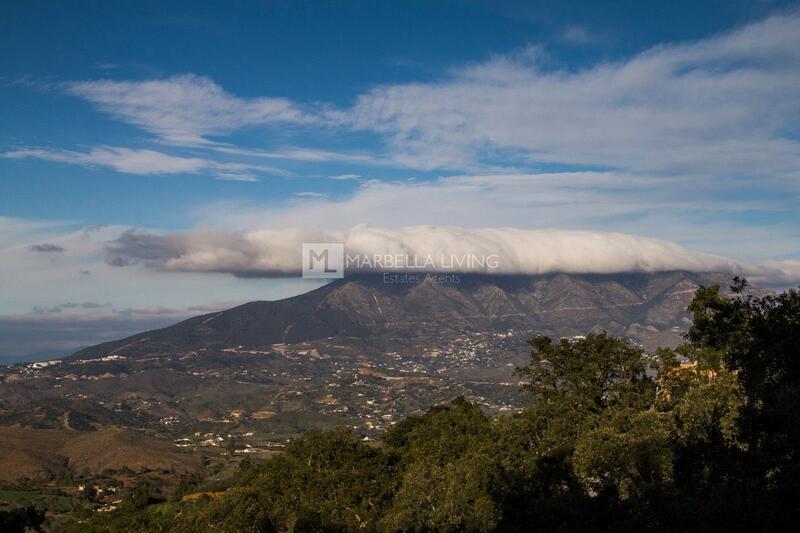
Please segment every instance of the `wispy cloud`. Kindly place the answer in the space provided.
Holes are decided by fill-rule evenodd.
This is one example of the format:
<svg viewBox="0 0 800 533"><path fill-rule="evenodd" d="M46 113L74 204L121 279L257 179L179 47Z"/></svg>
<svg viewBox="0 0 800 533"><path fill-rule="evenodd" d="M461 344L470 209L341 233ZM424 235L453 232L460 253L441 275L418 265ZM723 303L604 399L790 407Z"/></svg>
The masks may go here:
<svg viewBox="0 0 800 533"><path fill-rule="evenodd" d="M383 134L396 160L415 168L468 168L481 162L598 165L641 172L779 176L796 176L800 160L800 144L797 139L800 110L797 88L800 84L800 31L800 15L776 16L715 37L691 43L661 45L624 60L575 71L554 69L514 56L502 56L457 70L451 77L428 83L410 83L379 86L360 96L355 106L332 117L350 126Z"/></svg>
<svg viewBox="0 0 800 533"><path fill-rule="evenodd" d="M34 307L33 312L35 314L50 314L79 309L90 310L94 310L104 308L110 308L113 306L109 303L101 303L86 301L88 302L68 302L46 307Z"/></svg>
<svg viewBox="0 0 800 533"><path fill-rule="evenodd" d="M181 75L159 80L137 81L115 81L111 80L77 81L66 85L69 92L94 104L102 111L114 117L136 125L168 142L183 145L202 145L212 142L209 137L217 135L226 135L238 129L266 124L307 123L313 120L288 99L267 97L245 99L232 95L208 78L194 75Z"/></svg>
<svg viewBox="0 0 800 533"><path fill-rule="evenodd" d="M258 174L267 174L285 176L289 174L287 171L273 167L235 162L221 162L205 158L177 156L146 149L133 149L120 147L98 146L85 152L66 150L49 150L37 148L26 148L0 153L0 157L12 159L32 158L91 167L105 167L124 173L142 175L175 174L183 173L196 174L211 174L219 179L245 181L256 181Z"/></svg>
<svg viewBox="0 0 800 533"><path fill-rule="evenodd" d="M337 108L326 103L303 105L277 97L244 98L231 94L205 76L185 75L146 81L80 81L66 84L68 92L91 102L107 114L140 127L167 143L202 147L233 156L284 159L314 163L336 161L360 164L395 164L423 170L440 169L460 170L526 168L552 164L602 167L644 173L720 176L760 176L773 179L795 179L800 165L800 102L795 91L800 82L800 32L800 14L779 15L697 42L660 45L626 59L575 70L559 69L557 63L540 61L544 51L540 45L459 68L434 81L378 85L357 97L355 106ZM300 147L275 150L236 146L217 141L242 128L292 124L290 135L316 131L369 131L377 134L387 143L381 154L360 154ZM593 38L582 26L565 27L562 38L576 44Z"/></svg>
<svg viewBox="0 0 800 533"><path fill-rule="evenodd" d="M240 147L218 144L207 147L213 151L226 154L260 158L298 161L312 163L339 162L366 165L397 165L392 160L367 154L307 148L286 148L278 150L268 150Z"/></svg>

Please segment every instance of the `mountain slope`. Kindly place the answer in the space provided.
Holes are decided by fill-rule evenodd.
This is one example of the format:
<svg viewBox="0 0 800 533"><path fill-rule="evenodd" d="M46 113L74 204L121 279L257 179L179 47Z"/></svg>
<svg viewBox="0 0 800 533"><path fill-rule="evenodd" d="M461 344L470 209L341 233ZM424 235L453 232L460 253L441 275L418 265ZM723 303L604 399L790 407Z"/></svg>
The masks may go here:
<svg viewBox="0 0 800 533"><path fill-rule="evenodd" d="M438 283L422 274L412 283L385 283L382 275L358 275L345 278L305 294L278 301L255 301L224 311L195 317L166 328L138 334L125 339L94 346L75 353L70 359L89 359L112 355L131 357L150 354L183 352L242 345L251 346L339 337L362 338L420 338L452 335L464 331L500 331L512 328L532 329L555 335L577 335L598 328L620 335L647 336L647 332L660 334L684 327L688 318L686 307L698 285L718 284L726 288L730 277L724 274L703 274L684 272L598 275L562 274L524 276L460 275L460 283Z"/></svg>

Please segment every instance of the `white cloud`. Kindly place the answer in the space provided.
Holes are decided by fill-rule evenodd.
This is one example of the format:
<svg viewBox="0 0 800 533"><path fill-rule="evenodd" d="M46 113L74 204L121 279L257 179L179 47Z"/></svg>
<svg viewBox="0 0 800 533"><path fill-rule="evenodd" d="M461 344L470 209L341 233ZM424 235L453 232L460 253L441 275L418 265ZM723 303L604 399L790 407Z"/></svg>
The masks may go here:
<svg viewBox="0 0 800 533"><path fill-rule="evenodd" d="M456 71L450 78L428 83L411 83L379 86L360 96L353 109L332 113L331 118L349 126L382 133L399 161L414 168L465 168L487 162L533 162L601 165L641 172L778 176L796 176L800 160L800 144L797 139L800 104L796 91L800 83L800 16L777 16L716 37L687 44L660 45L626 60L579 70L543 70L526 58L503 56Z"/></svg>
<svg viewBox="0 0 800 533"><path fill-rule="evenodd" d="M233 155L271 159L299 161L310 163L316 163L337 162L364 165L395 165L391 160L360 153L344 152L307 148L286 148L279 150L266 150L250 148L245 148L216 144L207 148L217 152Z"/></svg>
<svg viewBox="0 0 800 533"><path fill-rule="evenodd" d="M95 104L102 111L115 117L138 126L158 136L168 142L186 145L198 145L210 143L208 136L225 135L245 127L268 124L305 123L313 120L287 99L266 97L245 99L230 94L208 78L194 75L182 75L160 80L138 81L121 81L105 80L72 82L67 85L68 91Z"/></svg>
<svg viewBox="0 0 800 533"><path fill-rule="evenodd" d="M108 167L118 172L141 175L188 173L192 174L205 173L212 174L220 180L257 181L257 174L288 175L284 170L262 165L254 165L235 162L222 162L196 157L175 156L151 150L143 149L139 150L120 147L99 146L92 148L87 152L64 150L49 150L34 148L26 148L0 153L0 157L12 159L32 158L91 167Z"/></svg>
<svg viewBox="0 0 800 533"><path fill-rule="evenodd" d="M0 289L0 315L19 315L28 313L35 307L46 309L52 308L62 302L105 302L110 299L117 308L143 309L149 307L161 307L171 309L183 309L219 301L244 301L285 297L317 287L301 279L244 281L222 276L198 274L164 275L145 268L114 268L106 263L107 245L131 228L124 226L77 227L71 223L47 221L32 221L0 217L0 282L13 279L13 283L3 283ZM32 253L29 246L45 242L65 249L59 253Z"/></svg>
<svg viewBox="0 0 800 533"><path fill-rule="evenodd" d="M33 158L51 161L89 166L100 166L109 167L120 172L136 174L193 173L200 171L208 166L207 161L199 158L192 158L176 157L150 150L135 150L126 148L106 147L96 147L87 152L81 152L65 150L49 150L33 148L19 149L3 153L2 157L12 159Z"/></svg>
<svg viewBox="0 0 800 533"><path fill-rule="evenodd" d="M255 299L280 299L310 290L320 285L312 280L282 279L242 280L233 277L197 273L165 274L141 267L115 268L106 264L107 244L131 228L123 226L100 226L80 227L68 221L30 220L0 217L0 348L0 355L23 355L46 350L65 350L120 338L136 332L163 326L189 316L212 311ZM29 248L42 242L64 250L57 253L35 253Z"/></svg>
<svg viewBox="0 0 800 533"><path fill-rule="evenodd" d="M86 81L69 83L66 90L95 104L104 112L145 129L168 143L200 146L233 156L284 159L315 163L337 161L359 164L396 164L421 169L456 169L460 170L526 168L543 164L591 165L647 174L740 177L797 181L800 164L799 124L800 102L795 93L800 83L800 31L800 14L776 16L707 39L686 43L660 45L623 60L573 70L542 67L543 47L536 46L454 70L448 76L429 82L379 85L358 96L354 107L338 109L326 104L303 107L282 97L241 98L229 93L208 78L192 75L145 81ZM301 147L275 150L239 147L212 141L213 136L225 136L243 127L294 124L291 134L305 134L309 127L330 130L365 130L379 134L386 141L388 154L355 154ZM563 37L577 43L591 37L583 27L566 27Z"/></svg>
<svg viewBox="0 0 800 533"><path fill-rule="evenodd" d="M367 184L365 194L377 197L377 207L355 197L344 203L326 199L310 199L282 209L260 211L263 223L241 230L197 229L179 233L166 233L153 229L132 230L123 226L75 227L71 223L0 218L0 280L14 280L3 286L0 302L0 353L30 353L48 348L67 348L96 343L165 324L189 315L228 306L216 303L285 298L320 286L318 281L282 276L298 271L301 242L346 241L349 253L453 253L498 254L502 271L545 272L556 270L601 272L679 268L694 270L723 270L745 274L754 281L788 285L800 282L800 261L735 261L716 254L704 254L667 241L612 232L600 232L440 226L395 227L344 227L351 215L350 210L381 207L392 196L403 202L428 202L420 207L440 205L446 213L453 213L428 185ZM467 203L478 207L486 198L487 184L476 178L462 177L444 185L443 194L476 194ZM489 191L490 203L502 198L509 203L495 205L521 215L535 211L525 207L526 200L517 198L521 191L512 189L505 192ZM307 221L304 228L278 228L282 216L291 221L318 210L321 218L338 222L334 229L314 229L315 220ZM737 256L736 244L769 240L769 234L741 234L727 226L716 230L720 235L733 234L732 255ZM32 253L30 247L44 242L64 250L58 253ZM118 268L106 263L109 254L117 254L126 268ZM481 212L476 211L473 224L482 223ZM216 272L232 273L241 277L220 275Z"/></svg>
<svg viewBox="0 0 800 533"><path fill-rule="evenodd" d="M485 263L464 265L459 271L507 274L652 272L678 270L702 272L717 271L747 275L758 281L800 281L800 263L791 261L760 264L732 260L721 256L693 251L672 242L622 233L508 228L468 228L433 226L390 228L358 226L345 230L310 228L260 229L238 232L203 230L157 235L128 231L110 246L111 253L124 260L121 264L134 264L138 262L163 271L188 272L217 272L248 276L270 276L295 275L300 271L302 242L343 242L348 255L365 257L402 255L414 258L413 263L424 264L427 257L435 258L434 265L426 270L447 270L452 261L442 257L495 257L498 265L489 269ZM353 269L380 272L386 269L383 262L380 266L370 264Z"/></svg>
<svg viewBox="0 0 800 533"><path fill-rule="evenodd" d="M423 224L469 227L498 227L588 229L626 233L634 231L638 234L677 242L695 249L756 261L789 256L800 251L800 236L791 220L796 209L796 195L787 194L783 200L759 200L760 185L707 184L691 175L682 178L607 172L566 172L558 173L490 175L443 177L433 181L363 182L350 197L342 198L312 198L283 205L252 205L228 202L203 207L195 212L196 224L239 231L263 227L278 228L308 226L344 229L361 224L383 227L409 226ZM745 213L767 216L788 221L755 225L740 216Z"/></svg>

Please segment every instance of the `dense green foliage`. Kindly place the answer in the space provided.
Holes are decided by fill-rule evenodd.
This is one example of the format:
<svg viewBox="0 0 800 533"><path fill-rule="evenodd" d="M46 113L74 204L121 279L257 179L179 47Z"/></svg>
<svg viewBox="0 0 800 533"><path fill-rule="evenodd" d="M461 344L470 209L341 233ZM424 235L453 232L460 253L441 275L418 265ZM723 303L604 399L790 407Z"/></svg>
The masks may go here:
<svg viewBox="0 0 800 533"><path fill-rule="evenodd" d="M662 349L652 358L626 341L598 332L576 342L534 338L531 363L517 372L529 380L532 407L514 416L491 418L464 398L402 421L387 431L380 446L371 446L347 431L309 432L286 447L285 453L264 462L244 462L233 486L222 496L195 502L132 506L73 525L82 530L225 531L610 531L780 530L800 518L800 374L800 292L757 298L744 296L745 282L736 280L732 297L721 297L718 287L700 288L690 308L695 318L686 344L675 351Z"/></svg>
<svg viewBox="0 0 800 533"><path fill-rule="evenodd" d="M45 519L45 515L43 511L31 505L5 510L0 508L0 531L7 533L22 533L26 531L41 531L41 527Z"/></svg>

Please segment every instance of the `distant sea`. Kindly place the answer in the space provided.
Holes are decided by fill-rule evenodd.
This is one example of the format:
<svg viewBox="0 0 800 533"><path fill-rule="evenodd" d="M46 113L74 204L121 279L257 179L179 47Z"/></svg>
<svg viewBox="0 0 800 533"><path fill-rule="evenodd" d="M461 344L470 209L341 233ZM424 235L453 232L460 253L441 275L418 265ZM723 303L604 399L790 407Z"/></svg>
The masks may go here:
<svg viewBox="0 0 800 533"><path fill-rule="evenodd" d="M50 350L46 352L41 352L32 354L20 355L16 355L0 354L0 366L11 365L17 363L22 363L56 359L68 356L84 347L83 346L65 350Z"/></svg>

